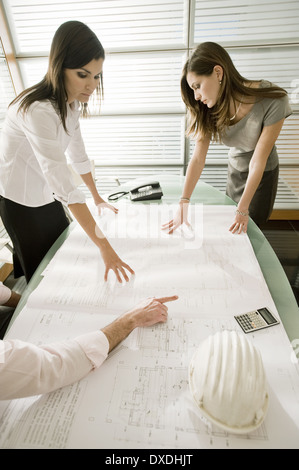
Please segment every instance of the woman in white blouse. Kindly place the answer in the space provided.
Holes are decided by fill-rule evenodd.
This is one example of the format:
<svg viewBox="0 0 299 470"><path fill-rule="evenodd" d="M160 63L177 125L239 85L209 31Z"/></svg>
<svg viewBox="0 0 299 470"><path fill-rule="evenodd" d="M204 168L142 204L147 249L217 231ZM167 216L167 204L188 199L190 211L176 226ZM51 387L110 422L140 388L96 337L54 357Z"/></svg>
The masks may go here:
<svg viewBox="0 0 299 470"><path fill-rule="evenodd" d="M29 281L38 265L54 242L69 224L63 206L67 206L88 235L100 250L105 266L105 281L111 268L119 281L129 280L128 273L134 273L130 266L123 262L116 253L97 225L86 204L84 195L77 189L67 164L67 154L75 171L80 174L91 193L95 204L99 209L105 207L117 213L117 209L104 201L98 193L91 172L90 162L86 153L80 131L79 118L80 114L86 115L89 98L95 90L102 95L102 68L105 55L104 49L95 34L83 23L76 21L70 21L61 25L55 33L51 46L48 70L43 80L20 94L9 106L1 137L0 158L0 215L13 244L14 250L14 277L22 275Z"/></svg>

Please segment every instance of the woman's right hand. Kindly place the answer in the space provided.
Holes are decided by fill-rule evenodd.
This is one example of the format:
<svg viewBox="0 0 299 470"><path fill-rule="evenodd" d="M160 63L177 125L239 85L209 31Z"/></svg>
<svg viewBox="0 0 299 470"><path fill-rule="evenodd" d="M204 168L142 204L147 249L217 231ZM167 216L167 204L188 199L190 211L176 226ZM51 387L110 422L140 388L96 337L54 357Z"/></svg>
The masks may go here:
<svg viewBox="0 0 299 470"><path fill-rule="evenodd" d="M189 227L191 226L191 225L188 220L188 208L189 204L185 201L181 201L178 208L176 213L173 219L166 223L162 225L162 230L168 230L168 234L172 234L178 227L184 223Z"/></svg>
<svg viewBox="0 0 299 470"><path fill-rule="evenodd" d="M108 275L111 268L113 270L119 283L122 283L122 277L127 282L129 282L129 278L126 270L133 275L136 273L133 270L129 265L122 261L114 250L108 242L100 251L106 268L105 271L104 280L107 281L108 279Z"/></svg>
<svg viewBox="0 0 299 470"><path fill-rule="evenodd" d="M127 271L133 275L135 274L132 268L121 260L110 244L102 231L95 221L85 203L75 203L68 206L74 216L85 232L100 250L105 266L104 280L107 281L110 269L113 270L117 278L118 282L122 283L122 278L128 282L129 278Z"/></svg>

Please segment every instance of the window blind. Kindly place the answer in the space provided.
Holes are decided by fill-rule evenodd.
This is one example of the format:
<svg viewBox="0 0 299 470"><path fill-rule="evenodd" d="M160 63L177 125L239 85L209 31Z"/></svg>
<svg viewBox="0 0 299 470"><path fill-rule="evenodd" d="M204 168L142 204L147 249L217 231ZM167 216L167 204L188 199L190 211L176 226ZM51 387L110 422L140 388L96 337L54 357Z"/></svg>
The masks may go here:
<svg viewBox="0 0 299 470"><path fill-rule="evenodd" d="M193 142L185 137L185 123L186 111L180 96L180 78L183 65L188 55L198 43L209 40L217 42L226 47L240 73L251 80L266 79L288 90L294 114L286 120L277 144L280 160L280 178L276 206L284 207L288 200L292 209L299 199L299 131L299 4L298 0L186 0L94 0L66 0L62 3L57 0L2 0L16 51L16 55L26 87L38 82L46 72L48 52L53 35L58 26L65 21L73 19L85 22L95 31L106 51L106 59L104 65L104 100L101 110L101 116L96 116L95 106L90 105L91 117L81 121L82 132L89 155L96 162L95 174L102 187L115 187L117 176L120 183L141 175L154 175L162 171L171 174L184 174L194 146ZM226 183L227 149L223 146L211 144L202 178L225 192ZM1 80L6 66L5 59L0 56ZM5 86L7 94L10 86L8 82Z"/></svg>
<svg viewBox="0 0 299 470"><path fill-rule="evenodd" d="M299 114L291 114L285 121L281 132L276 142L278 152L283 164L296 166L298 164L299 146ZM207 161L211 164L221 164L225 163L229 149L225 146L220 144L211 143L208 152ZM190 139L189 154L191 158L194 148L194 140Z"/></svg>
<svg viewBox="0 0 299 470"><path fill-rule="evenodd" d="M101 108L101 114L159 113L184 113L185 109L180 94L180 81L181 71L186 58L185 54L181 52L162 52L122 54L108 54L103 67L104 98ZM23 59L19 62L26 88L41 80L47 70L47 59L39 58L35 59ZM93 107L92 100L89 106L91 113L96 113L96 102Z"/></svg>
<svg viewBox="0 0 299 470"><path fill-rule="evenodd" d="M150 165L158 166L165 165L179 165L183 166L184 158L184 116L176 115L165 115L153 116L115 116L81 119L81 129L88 155L94 160L96 165L116 166L121 165L141 166Z"/></svg>
<svg viewBox="0 0 299 470"><path fill-rule="evenodd" d="M194 36L191 37L191 44L196 44L206 41L211 41L218 42L225 46L236 44L246 46L250 45L285 44L292 42L298 42L299 38L299 32L298 28L299 20L299 4L298 0L251 0L253 1L244 0L197 0L195 4L194 19Z"/></svg>
<svg viewBox="0 0 299 470"><path fill-rule="evenodd" d="M181 71L186 58L185 54L180 52L168 52L160 51L160 52L141 54L115 54L108 56L104 68L104 98L102 110L103 113L113 113L117 114L122 113L126 114L131 113L149 112L153 113L178 112L184 113L184 106L180 96L180 81Z"/></svg>
<svg viewBox="0 0 299 470"><path fill-rule="evenodd" d="M124 113L145 111L160 112L170 111L184 113L184 108L180 93L180 81L181 71L186 59L186 54L181 52L163 52L143 54L118 54L108 55L104 64L104 83L105 97L102 109L102 113ZM289 94L291 104L293 111L299 111L299 47L291 46L269 47L237 49L227 49L236 67L242 75L249 79L256 80L263 79L268 80L284 88ZM26 87L38 82L47 71L47 59L23 59L19 61Z"/></svg>
<svg viewBox="0 0 299 470"><path fill-rule="evenodd" d="M296 46L270 47L263 46L256 48L233 49L227 48L227 49L236 67L244 77L254 80L264 79L274 83L285 89L288 93L293 111L299 111L299 101L294 95L299 84L298 78L299 76L299 48L297 44Z"/></svg>
<svg viewBox="0 0 299 470"><path fill-rule="evenodd" d="M2 127L7 108L8 104L14 99L15 93L11 78L5 57L4 51L0 39L0 97L1 95L0 104L0 130Z"/></svg>
<svg viewBox="0 0 299 470"><path fill-rule="evenodd" d="M12 29L17 55L44 54L48 52L53 35L59 25L68 20L78 20L86 23L97 34L105 49L112 51L127 50L171 48L187 47L188 27L188 8L189 2L185 0L142 0L117 0L97 1L65 0L61 2L57 0L41 2L37 0L4 0L5 9Z"/></svg>

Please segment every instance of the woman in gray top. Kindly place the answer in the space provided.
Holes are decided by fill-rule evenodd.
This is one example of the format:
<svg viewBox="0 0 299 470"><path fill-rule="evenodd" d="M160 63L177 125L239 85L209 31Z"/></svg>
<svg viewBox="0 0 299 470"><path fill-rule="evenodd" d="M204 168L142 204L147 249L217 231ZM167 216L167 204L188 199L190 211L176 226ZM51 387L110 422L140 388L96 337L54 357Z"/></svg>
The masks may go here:
<svg viewBox="0 0 299 470"><path fill-rule="evenodd" d="M249 216L259 225L268 219L272 211L277 190L278 176L278 157L275 145L284 121L291 113L287 92L281 88L264 80L250 81L239 74L226 50L216 43L206 42L198 46L184 66L181 82L181 93L188 110L189 120L188 134L196 138L194 153L188 167L183 192L175 218L162 226L171 233L184 222L188 225L188 203L203 170L210 141L221 142L230 147L228 169L227 194L238 204L233 222L229 229L234 233L246 232Z"/></svg>

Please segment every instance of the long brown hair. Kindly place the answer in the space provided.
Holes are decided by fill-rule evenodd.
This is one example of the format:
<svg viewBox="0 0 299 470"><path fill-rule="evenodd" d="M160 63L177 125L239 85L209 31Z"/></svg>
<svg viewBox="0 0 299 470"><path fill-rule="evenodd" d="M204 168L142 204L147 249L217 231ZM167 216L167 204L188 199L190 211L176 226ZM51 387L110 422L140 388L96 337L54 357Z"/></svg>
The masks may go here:
<svg viewBox="0 0 299 470"><path fill-rule="evenodd" d="M230 123L230 102L239 98L240 96L249 98L249 102L253 103L256 99L269 98L283 98L287 93L285 90L277 86L273 86L257 88L248 86L251 81L245 78L238 72L233 63L229 54L223 47L216 43L212 42L205 42L198 46L187 61L182 71L181 84L181 92L182 98L187 107L188 113L188 124L187 135L197 137L204 137L208 135L215 141L220 141ZM189 86L187 82L187 76L188 72L192 72L198 75L210 76L213 72L215 65L220 65L223 70L223 74L219 94L216 102L213 108L209 108L199 101L195 100L193 91Z"/></svg>
<svg viewBox="0 0 299 470"><path fill-rule="evenodd" d="M64 83L64 68L75 69L82 67L94 59L105 59L105 52L103 47L98 38L88 26L81 22L77 21L69 21L62 24L57 30L53 38L51 46L47 73L40 82L20 93L11 103L20 102L18 111L23 110L25 113L34 101L51 100L58 110L64 129L67 131L65 122L67 113L67 95ZM103 89L102 74L101 74L97 92L101 100L103 96ZM87 111L87 102L82 105L82 115L86 117Z"/></svg>

